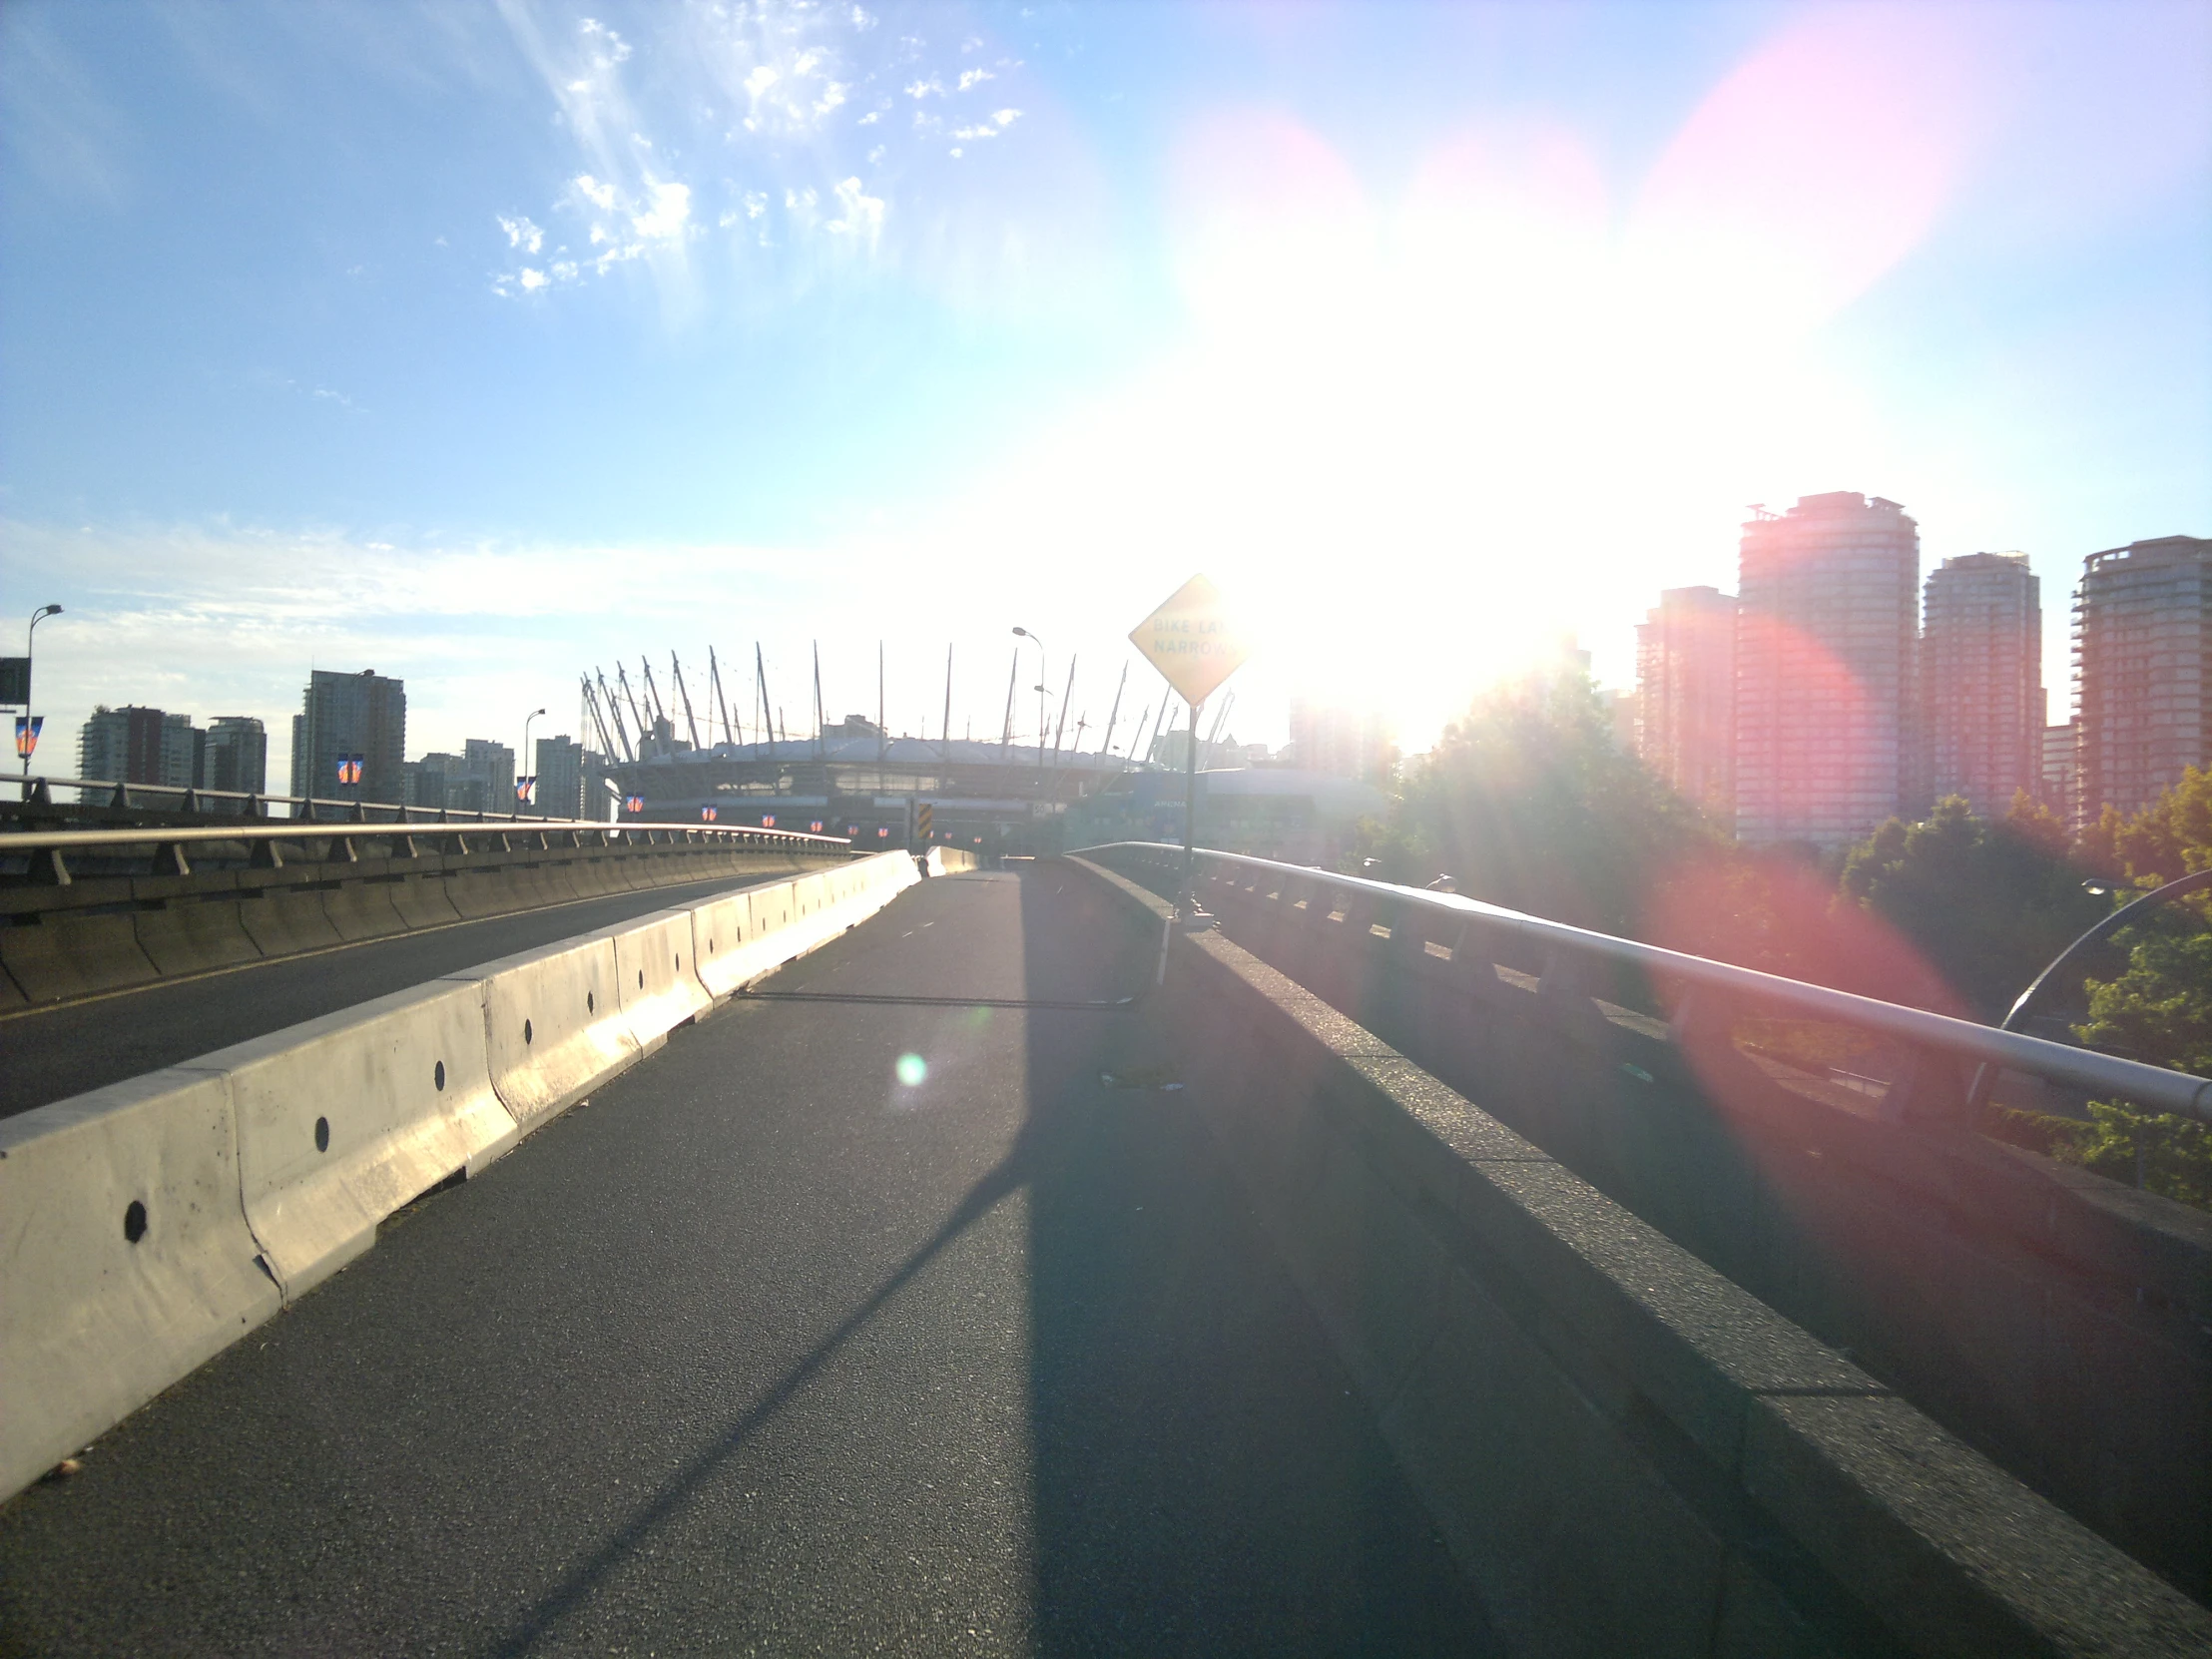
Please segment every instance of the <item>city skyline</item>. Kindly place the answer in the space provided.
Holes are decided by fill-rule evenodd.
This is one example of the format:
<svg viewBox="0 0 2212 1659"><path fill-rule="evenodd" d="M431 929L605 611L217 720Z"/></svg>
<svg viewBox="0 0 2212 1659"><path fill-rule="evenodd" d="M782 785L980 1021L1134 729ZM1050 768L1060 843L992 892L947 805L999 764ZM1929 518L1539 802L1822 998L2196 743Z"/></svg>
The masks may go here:
<svg viewBox="0 0 2212 1659"><path fill-rule="evenodd" d="M1901 500L1921 526L1923 563L2020 548L2050 595L2071 591L2090 552L2212 525L2212 99L2201 8L1684 7L897 9L766 11L742 38L698 8L516 8L505 14L274 9L9 8L0 92L10 258L0 268L0 630L48 599L68 607L39 637L39 712L71 732L100 700L284 720L310 667L406 679L418 751L446 750L544 705L571 731L576 674L619 656L764 652L794 715L820 639L830 718L873 706L875 641L885 639L893 728L939 724L944 642L955 645L954 727L996 732L1013 623L1049 641L1054 685L1078 656L1077 708L1103 716L1134 620L1196 568L1242 599L1266 648L1240 679L1239 735L1281 743L1295 695L1371 699L1418 750L1482 683L1573 631L1606 685L1633 684L1634 629L1662 588L1733 585L1744 506L1848 489ZM2064 631L2045 627L2043 682L2067 714ZM252 181L250 212L219 214L212 180Z"/></svg>

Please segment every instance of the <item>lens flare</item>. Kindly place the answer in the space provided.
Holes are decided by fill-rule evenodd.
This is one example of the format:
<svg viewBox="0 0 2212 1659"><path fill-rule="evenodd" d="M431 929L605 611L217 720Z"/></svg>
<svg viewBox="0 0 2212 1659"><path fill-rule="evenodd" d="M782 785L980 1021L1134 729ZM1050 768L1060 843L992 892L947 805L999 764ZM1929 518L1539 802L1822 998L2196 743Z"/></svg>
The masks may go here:
<svg viewBox="0 0 2212 1659"><path fill-rule="evenodd" d="M918 1086L925 1080L927 1073L926 1063L920 1055L910 1052L901 1055L895 1063L894 1071L899 1083L909 1088Z"/></svg>

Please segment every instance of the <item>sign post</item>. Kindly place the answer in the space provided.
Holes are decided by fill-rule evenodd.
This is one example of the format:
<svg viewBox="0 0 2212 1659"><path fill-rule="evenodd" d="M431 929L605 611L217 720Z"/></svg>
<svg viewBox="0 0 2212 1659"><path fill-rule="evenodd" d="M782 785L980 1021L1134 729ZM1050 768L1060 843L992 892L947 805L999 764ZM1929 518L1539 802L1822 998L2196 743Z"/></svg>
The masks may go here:
<svg viewBox="0 0 2212 1659"><path fill-rule="evenodd" d="M1203 575L1195 575L1164 602L1128 636L1188 706L1190 715L1187 750L1183 871L1176 905L1185 925L1202 924L1203 913L1194 901L1196 783L1200 719L1207 699L1244 663L1251 651L1234 624L1221 592Z"/></svg>

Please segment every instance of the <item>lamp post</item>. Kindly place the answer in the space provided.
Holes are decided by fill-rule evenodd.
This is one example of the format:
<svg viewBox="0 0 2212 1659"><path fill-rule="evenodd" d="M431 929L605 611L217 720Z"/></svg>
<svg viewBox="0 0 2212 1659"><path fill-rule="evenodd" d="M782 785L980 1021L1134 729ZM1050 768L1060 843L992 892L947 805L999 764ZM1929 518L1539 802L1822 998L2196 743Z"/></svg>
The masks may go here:
<svg viewBox="0 0 2212 1659"><path fill-rule="evenodd" d="M26 676L24 717L28 728L33 718L30 702L29 678L35 647L35 633L38 623L47 617L63 613L63 607L57 603L43 605L31 615L26 640ZM21 753L22 773L26 781L36 740L35 728L30 728L32 735Z"/></svg>
<svg viewBox="0 0 2212 1659"><path fill-rule="evenodd" d="M547 710L542 707L526 716L521 752L517 760L522 767L531 765L529 746L531 722L546 714ZM525 804L522 793L518 787L516 799L515 817L520 818L520 806Z"/></svg>
<svg viewBox="0 0 2212 1659"><path fill-rule="evenodd" d="M1039 695L1039 755L1040 777L1045 765L1044 739L1046 723L1045 705L1046 657L1041 639L1032 632L1016 625L1011 631L1014 635L1028 639L1039 649L1039 681L1035 689Z"/></svg>

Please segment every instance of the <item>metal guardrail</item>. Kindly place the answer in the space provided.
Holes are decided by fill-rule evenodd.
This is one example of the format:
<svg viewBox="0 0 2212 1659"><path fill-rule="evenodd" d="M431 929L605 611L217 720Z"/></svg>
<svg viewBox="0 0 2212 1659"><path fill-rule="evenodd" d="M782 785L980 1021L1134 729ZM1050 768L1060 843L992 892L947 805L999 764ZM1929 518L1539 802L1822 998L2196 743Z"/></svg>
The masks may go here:
<svg viewBox="0 0 2212 1659"><path fill-rule="evenodd" d="M158 873L191 875L190 846L248 843L253 862L281 865L284 841L335 842L333 856L345 862L358 861L357 840L390 841L397 857L421 856L424 842L450 842L465 854L471 840L497 840L510 852L518 839L549 850L564 836L567 846L630 844L723 844L734 850L807 850L850 853L856 851L846 838L749 827L610 825L588 821L489 819L466 823L338 821L320 823L243 820L233 826L150 826L94 830L61 830L0 832L0 858L18 854L29 859L29 879L67 885L74 881L68 855L131 846L152 847Z"/></svg>
<svg viewBox="0 0 2212 1659"><path fill-rule="evenodd" d="M1571 956L1633 966L1655 979L1684 985L1685 1003L1740 1001L1854 1027L1936 1054L2069 1084L2203 1122L2212 1122L2212 1080L2114 1056L1572 926L1468 898L1201 847L1195 855L1199 865L1232 868L1358 893L1380 904L1422 913L1459 927L1495 930ZM1134 852L1150 867L1180 875L1183 848L1155 842L1116 842L1075 850L1080 853ZM1718 1009L1677 1004L1669 1022L1678 1033L1689 1021L1714 1019Z"/></svg>
<svg viewBox="0 0 2212 1659"><path fill-rule="evenodd" d="M365 813L384 813L393 817L365 822L456 822L486 824L543 824L570 823L517 814L504 815L460 809L430 809L391 803L288 796L115 780L0 775L0 782L17 789L19 804L52 805L51 792L57 789L106 792L109 808L131 810L133 794L178 797L177 811L200 812L203 802L234 802L243 804L242 818L267 819L269 807L281 805L293 814L293 822L333 822L314 817L318 809L333 809L338 821L359 820ZM79 807L102 803L79 801Z"/></svg>

